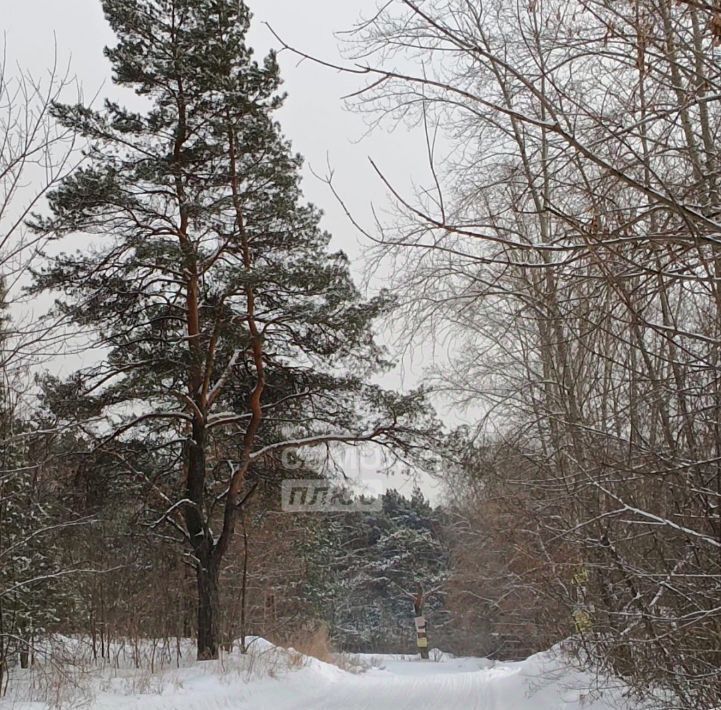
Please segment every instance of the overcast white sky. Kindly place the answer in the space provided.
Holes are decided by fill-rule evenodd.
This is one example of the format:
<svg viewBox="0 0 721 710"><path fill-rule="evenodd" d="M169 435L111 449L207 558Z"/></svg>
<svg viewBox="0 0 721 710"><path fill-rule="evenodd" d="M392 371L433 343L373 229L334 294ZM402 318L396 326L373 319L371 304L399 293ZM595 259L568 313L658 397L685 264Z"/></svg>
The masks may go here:
<svg viewBox="0 0 721 710"><path fill-rule="evenodd" d="M306 157L304 188L307 198L326 212L324 226L333 234L335 247L344 249L351 257L357 274L363 270L363 257L368 245L352 226L324 183L311 175L311 168L324 175L329 160L335 172L335 184L354 213L365 225L372 226L370 204L381 210L388 205L385 190L370 168L368 158L373 157L397 185L408 188L412 180L421 181L425 168L424 148L418 136L403 127L392 132L377 130L369 135L364 117L344 108L341 97L359 88L358 79L305 62L300 64L290 54L282 54L281 63L288 99L280 117L284 132L293 141L294 149ZM52 64L56 45L59 64L68 65L81 84L86 99L113 93L109 66L102 53L103 47L114 42L114 38L103 17L100 0L0 0L0 32L4 33L7 59L40 76ZM341 44L333 33L349 29L362 17L374 14L379 0L247 0L255 16L250 41L259 55L278 44L264 23L269 23L288 43L312 54L336 62L342 62ZM395 386L414 385L419 381L421 363L405 361L405 366L388 378L387 384ZM397 479L391 483L400 489L409 490L413 483ZM377 480L373 489L385 488ZM432 487L423 485L430 494Z"/></svg>

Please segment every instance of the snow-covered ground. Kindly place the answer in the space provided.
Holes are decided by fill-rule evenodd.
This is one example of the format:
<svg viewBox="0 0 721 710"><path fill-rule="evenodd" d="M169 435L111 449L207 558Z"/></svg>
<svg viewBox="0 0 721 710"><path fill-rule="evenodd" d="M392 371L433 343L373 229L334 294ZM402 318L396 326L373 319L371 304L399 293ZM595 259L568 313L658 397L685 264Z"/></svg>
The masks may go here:
<svg viewBox="0 0 721 710"><path fill-rule="evenodd" d="M47 671L39 678L27 674L16 679L14 692L0 702L1 710L46 710L50 708L102 710L368 710L606 710L626 707L621 689L600 689L596 678L573 670L554 653L539 654L521 662L496 662L475 658L456 658L436 653L436 660L421 661L411 656L359 656L344 664L349 670L277 648L259 639L249 656L232 655L214 663L189 663L184 667L150 671L109 665L103 669L86 668L68 676L58 671Z"/></svg>

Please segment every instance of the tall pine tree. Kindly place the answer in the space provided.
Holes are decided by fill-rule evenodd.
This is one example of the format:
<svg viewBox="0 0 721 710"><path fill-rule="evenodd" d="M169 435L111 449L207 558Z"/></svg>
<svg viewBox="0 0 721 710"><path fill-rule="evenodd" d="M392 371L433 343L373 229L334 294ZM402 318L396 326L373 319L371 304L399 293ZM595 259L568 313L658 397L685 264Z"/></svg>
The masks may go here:
<svg viewBox="0 0 721 710"><path fill-rule="evenodd" d="M166 507L160 519L180 531L191 549L197 573L199 659L218 656L219 570L233 534L253 466L285 450L337 441L352 443L371 440L408 453L419 433L431 431L420 393L403 397L369 385L364 379L386 364L372 334L372 321L388 306L383 298L363 301L351 279L345 254L328 252L329 236L319 228L319 211L303 202L299 184L300 157L293 154L273 117L282 102L278 69L274 54L257 63L245 41L251 15L241 0L103 0L104 11L119 41L107 51L117 84L130 87L147 100L149 108L142 114L108 101L101 111L78 105L54 107L57 119L89 140L88 162L51 195L52 217L35 219L37 228L85 242L81 251L57 257L37 275L37 288L63 292L60 307L108 353L103 363L77 372L64 386L66 396L78 402L74 416L99 418L109 446L128 438L144 440L175 463L174 470L153 480L153 488ZM127 469L138 473L132 459Z"/></svg>

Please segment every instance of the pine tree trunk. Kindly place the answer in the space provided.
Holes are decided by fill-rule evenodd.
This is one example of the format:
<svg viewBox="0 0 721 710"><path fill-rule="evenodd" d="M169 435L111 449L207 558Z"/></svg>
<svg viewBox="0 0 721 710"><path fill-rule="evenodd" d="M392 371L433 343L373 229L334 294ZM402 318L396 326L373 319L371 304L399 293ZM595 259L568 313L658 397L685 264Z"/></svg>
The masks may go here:
<svg viewBox="0 0 721 710"><path fill-rule="evenodd" d="M220 613L219 576L219 566L210 560L201 560L196 572L197 576L198 604L197 612L198 640L198 660L210 660L218 658L220 631L219 627Z"/></svg>

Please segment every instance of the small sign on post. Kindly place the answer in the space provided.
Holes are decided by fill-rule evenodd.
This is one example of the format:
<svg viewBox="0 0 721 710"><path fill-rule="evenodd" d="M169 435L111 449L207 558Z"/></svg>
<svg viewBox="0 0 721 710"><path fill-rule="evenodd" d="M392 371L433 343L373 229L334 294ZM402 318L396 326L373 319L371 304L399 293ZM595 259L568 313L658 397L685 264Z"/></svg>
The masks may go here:
<svg viewBox="0 0 721 710"><path fill-rule="evenodd" d="M415 622L417 637L417 646L419 650L421 658L425 660L429 658L429 644L428 640L426 619L423 615L424 596L422 588L419 584L418 592L414 600Z"/></svg>
<svg viewBox="0 0 721 710"><path fill-rule="evenodd" d="M428 646L428 639L426 631L426 621L423 616L415 617L415 622L417 634L417 646L420 652L421 658L426 659L429 657Z"/></svg>

